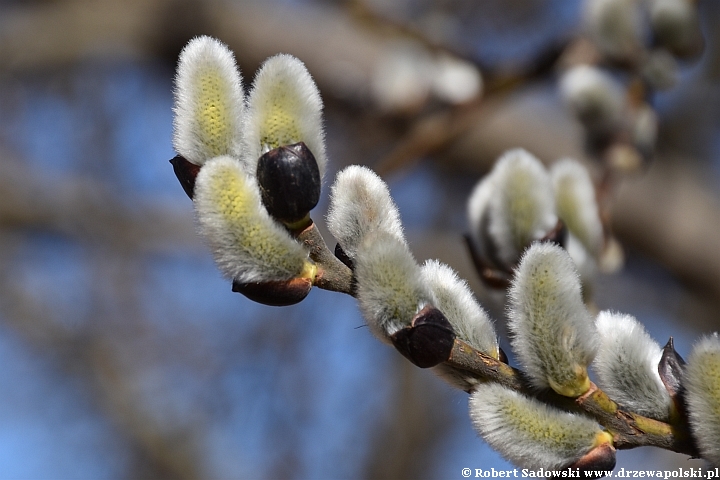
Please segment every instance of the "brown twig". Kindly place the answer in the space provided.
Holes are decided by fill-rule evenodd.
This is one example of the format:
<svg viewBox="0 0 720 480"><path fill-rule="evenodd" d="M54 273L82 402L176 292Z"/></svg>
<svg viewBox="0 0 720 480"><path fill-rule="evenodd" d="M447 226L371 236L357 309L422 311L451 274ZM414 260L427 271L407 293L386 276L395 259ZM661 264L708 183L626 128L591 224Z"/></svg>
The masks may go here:
<svg viewBox="0 0 720 480"><path fill-rule="evenodd" d="M302 242L310 251L310 258L315 261L318 267L318 272L315 278L314 285L322 289L343 293L354 296L354 284L352 271L336 257L328 248L322 236L312 220L309 225L303 230L296 234L296 238Z"/></svg>
<svg viewBox="0 0 720 480"><path fill-rule="evenodd" d="M696 457L698 453L690 438L687 423L679 421L673 425L623 410L599 388L591 382L591 388L586 394L574 400L551 393L541 395L544 400L562 407L581 411L591 417L613 434L615 447L619 449L627 449L643 446L653 446ZM463 341L456 339L450 357L445 363L481 381L492 381L514 390L536 397L541 393L531 388L524 379L522 372L498 360L475 349Z"/></svg>
<svg viewBox="0 0 720 480"><path fill-rule="evenodd" d="M482 382L491 381L532 397L541 397L544 401L563 408L582 412L591 417L613 434L615 447L619 449L627 449L643 446L653 446L696 457L698 453L689 433L687 422L679 418L673 420L673 424L666 423L623 410L592 382L588 392L574 400L551 392L540 392L529 385L522 372L501 361L479 351L463 341L455 338L447 360L442 363L466 376ZM331 253L315 225L313 223L296 235L309 248L311 257L318 265L322 273L316 278L315 285L324 289L354 295L354 284L351 270Z"/></svg>

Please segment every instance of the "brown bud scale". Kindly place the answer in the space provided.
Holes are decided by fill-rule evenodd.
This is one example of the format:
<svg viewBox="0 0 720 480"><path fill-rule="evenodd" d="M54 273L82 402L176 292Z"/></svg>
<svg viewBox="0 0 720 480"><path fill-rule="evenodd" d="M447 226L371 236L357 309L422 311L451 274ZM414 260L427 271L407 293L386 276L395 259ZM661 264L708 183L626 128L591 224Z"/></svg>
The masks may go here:
<svg viewBox="0 0 720 480"><path fill-rule="evenodd" d="M450 358L456 335L450 323L440 310L428 305L415 316L411 325L394 333L391 337L393 344L398 351L415 365L421 368L429 368L446 361Z"/></svg>
<svg viewBox="0 0 720 480"><path fill-rule="evenodd" d="M295 278L286 281L251 282L245 283L234 281L232 285L232 291L242 294L251 300L263 304L271 306L287 306L296 304L303 300L309 293L312 288L312 281L307 278Z"/></svg>
<svg viewBox="0 0 720 480"><path fill-rule="evenodd" d="M185 192L191 200L193 199L195 180L200 169L200 166L193 164L180 155L176 155L173 159L169 160L173 167L174 172L180 184Z"/></svg>

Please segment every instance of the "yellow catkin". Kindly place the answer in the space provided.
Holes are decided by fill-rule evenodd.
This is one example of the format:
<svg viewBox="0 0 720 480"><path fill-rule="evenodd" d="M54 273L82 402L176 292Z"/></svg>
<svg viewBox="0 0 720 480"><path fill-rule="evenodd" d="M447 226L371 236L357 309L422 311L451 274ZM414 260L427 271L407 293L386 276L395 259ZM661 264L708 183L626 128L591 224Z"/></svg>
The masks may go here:
<svg viewBox="0 0 720 480"><path fill-rule="evenodd" d="M686 396L688 403L691 425L702 456L714 465L720 465L720 338L715 334L704 338L696 344L688 360L685 375Z"/></svg>
<svg viewBox="0 0 720 480"><path fill-rule="evenodd" d="M228 87L223 78L216 71L200 76L197 80L198 101L195 114L198 124L198 132L202 142L213 156L228 154L229 137L231 133L230 128L233 122L229 115L228 109L224 103L229 95L227 91Z"/></svg>
<svg viewBox="0 0 720 480"><path fill-rule="evenodd" d="M561 395L576 397L586 392L590 385L586 369L596 350L596 332L590 315L583 303L579 279L573 262L565 250L558 246L546 243L535 243L526 251L516 271L510 290L509 328L513 334L513 347L533 384L540 388L550 387Z"/></svg>
<svg viewBox="0 0 720 480"><path fill-rule="evenodd" d="M284 280L299 276L314 277L315 272L304 248L290 237L286 231L272 220L262 206L258 190L250 178L244 173L236 160L229 157L220 157L209 162L201 169L196 186L195 202L202 230L212 244L218 266L228 276L246 281Z"/></svg>
<svg viewBox="0 0 720 480"><path fill-rule="evenodd" d="M292 86L282 80L273 86L272 91L268 92L266 97L268 101L264 108L260 110L263 114L260 120L261 144L271 149L284 145L295 143L302 138L299 123L300 106L297 101L297 97L292 90Z"/></svg>
<svg viewBox="0 0 720 480"><path fill-rule="evenodd" d="M511 193L507 196L508 218L511 220L509 225L511 233L516 249L521 250L532 241L537 227L538 208L533 189L535 186L535 180L530 173L517 168L513 175L509 176L506 187L507 192Z"/></svg>
<svg viewBox="0 0 720 480"><path fill-rule="evenodd" d="M720 420L720 351L715 352L709 352L700 357L699 365L696 367L700 373L700 377L704 379L702 385L706 392L707 398L715 399L715 402L708 402L714 418Z"/></svg>
<svg viewBox="0 0 720 480"><path fill-rule="evenodd" d="M536 318L547 317L546 321L535 321L530 323L531 333L536 336L555 339L555 343L565 348L545 349L538 349L535 353L539 356L544 356L544 363L556 366L548 378L548 382L551 388L562 395L572 397L576 397L586 392L590 386L587 370L584 366L577 364L577 360L571 353L571 345L577 333L566 325L558 331L558 326L549 317L555 308L554 305L561 301L555 272L551 273L547 267L536 266L530 270L530 277L534 286L531 296L527 299Z"/></svg>
<svg viewBox="0 0 720 480"><path fill-rule="evenodd" d="M579 445L595 445L597 441L597 435L603 432L573 428L569 428L565 422L559 421L551 415L530 414L532 410L531 403L523 399L510 397L501 399L501 410L510 430L514 430L521 433L525 438L541 445L552 442L557 449L572 449Z"/></svg>
<svg viewBox="0 0 720 480"><path fill-rule="evenodd" d="M477 384L469 402L470 414L474 426L488 444L516 465L525 468L535 468L556 469L565 468L578 460L596 447L603 445L612 445L612 436L591 419L583 416L562 411L529 397L494 383Z"/></svg>
<svg viewBox="0 0 720 480"><path fill-rule="evenodd" d="M590 250L589 246L592 245L591 235L581 217L577 196L574 191L573 178L566 177L559 180L556 186L556 203L558 216L561 218L567 227L578 239L584 245Z"/></svg>

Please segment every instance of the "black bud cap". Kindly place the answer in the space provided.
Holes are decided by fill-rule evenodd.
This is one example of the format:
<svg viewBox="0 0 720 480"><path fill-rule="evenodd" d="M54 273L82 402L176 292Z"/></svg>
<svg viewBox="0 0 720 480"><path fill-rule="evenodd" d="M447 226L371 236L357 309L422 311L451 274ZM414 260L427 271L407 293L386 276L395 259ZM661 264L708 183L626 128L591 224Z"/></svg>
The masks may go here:
<svg viewBox="0 0 720 480"><path fill-rule="evenodd" d="M251 282L241 283L233 280L232 289L233 292L240 293L252 300L259 303L271 306L287 306L296 304L303 300L309 293L312 288L312 281L307 278L295 278L286 281Z"/></svg>
<svg viewBox="0 0 720 480"><path fill-rule="evenodd" d="M190 199L193 199L195 180L200 169L200 166L193 164L180 155L176 155L173 159L169 160L173 167L174 172L183 189Z"/></svg>
<svg viewBox="0 0 720 480"><path fill-rule="evenodd" d="M450 323L441 311L428 305L415 316L411 325L394 333L391 337L393 344L398 351L415 365L421 368L427 368L435 366L449 359L456 335Z"/></svg>
<svg viewBox="0 0 720 480"><path fill-rule="evenodd" d="M257 168L257 178L260 188L262 201L268 212L275 218L289 224L303 220L319 201L321 184L319 169L314 156L304 143L300 142L292 145L282 146L269 151L260 157Z"/></svg>

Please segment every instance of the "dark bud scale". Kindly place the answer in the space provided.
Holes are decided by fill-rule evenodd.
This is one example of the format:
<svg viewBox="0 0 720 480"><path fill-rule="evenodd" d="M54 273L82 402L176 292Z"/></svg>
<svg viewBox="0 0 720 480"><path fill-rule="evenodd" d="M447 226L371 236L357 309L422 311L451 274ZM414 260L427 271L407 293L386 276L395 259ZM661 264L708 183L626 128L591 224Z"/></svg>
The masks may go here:
<svg viewBox="0 0 720 480"><path fill-rule="evenodd" d="M449 360L456 336L450 323L441 311L429 305L420 311L414 318L411 326L402 329L394 333L391 337L393 344L397 350L419 368L429 368Z"/></svg>
<svg viewBox="0 0 720 480"><path fill-rule="evenodd" d="M262 201L270 215L287 224L296 223L306 218L311 209L315 207L319 201L321 184L319 170L315 157L303 142L290 145L282 146L269 151L260 157L257 168L257 178L261 193Z"/></svg>
<svg viewBox="0 0 720 480"><path fill-rule="evenodd" d="M682 382L686 363L674 348L674 342L672 336L663 349L662 355L658 365L658 373L676 408L681 413L685 413L686 409L685 402L685 390Z"/></svg>
<svg viewBox="0 0 720 480"><path fill-rule="evenodd" d="M674 348L674 342L671 336L669 340L663 349L662 355L658 367L658 372L663 383L670 394L675 396L681 389L681 383L685 367L685 360L678 354Z"/></svg>
<svg viewBox="0 0 720 480"><path fill-rule="evenodd" d="M193 164L180 155L178 155L170 160L175 174L183 189L190 199L193 199L195 180L200 169L200 166Z"/></svg>
<svg viewBox="0 0 720 480"><path fill-rule="evenodd" d="M285 281L252 282L244 283L234 281L232 285L232 291L238 293L242 294L251 300L263 304L271 306L287 306L296 304L303 300L309 293L312 288L312 281L307 278L295 278Z"/></svg>
<svg viewBox="0 0 720 480"><path fill-rule="evenodd" d="M539 241L543 243L552 243L561 247L565 249L567 244L568 230L562 219L558 219L556 226L543 237Z"/></svg>
<svg viewBox="0 0 720 480"><path fill-rule="evenodd" d="M610 471L614 470L616 463L616 451L614 447L607 444L603 444L593 449L582 457L572 465L566 467L573 471L577 469L582 474L582 478L595 479L603 477L602 473L606 471Z"/></svg>
<svg viewBox="0 0 720 480"><path fill-rule="evenodd" d="M508 364L508 359L507 355L502 348L498 347L499 353L499 357L498 359L503 363Z"/></svg>

